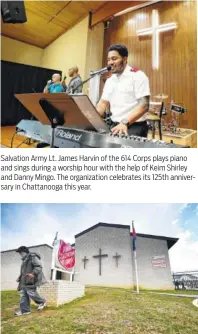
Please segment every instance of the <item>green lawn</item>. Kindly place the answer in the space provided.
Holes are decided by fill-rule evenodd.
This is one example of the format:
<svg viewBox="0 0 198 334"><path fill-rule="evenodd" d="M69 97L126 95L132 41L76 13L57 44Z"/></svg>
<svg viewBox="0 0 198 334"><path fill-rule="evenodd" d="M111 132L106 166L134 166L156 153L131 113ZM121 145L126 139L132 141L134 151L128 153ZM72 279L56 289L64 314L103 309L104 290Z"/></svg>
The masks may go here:
<svg viewBox="0 0 198 334"><path fill-rule="evenodd" d="M187 334L198 333L198 308L192 305L192 298L180 298L172 296L145 294L136 295L129 290L121 289L87 288L85 297L57 308L47 308L38 314L35 307L32 307L32 315L17 318L13 317L13 313L18 309L18 305L19 297L17 292L10 291L2 292L2 334L8 334L84 334L167 334L171 334L175 333L182 334Z"/></svg>

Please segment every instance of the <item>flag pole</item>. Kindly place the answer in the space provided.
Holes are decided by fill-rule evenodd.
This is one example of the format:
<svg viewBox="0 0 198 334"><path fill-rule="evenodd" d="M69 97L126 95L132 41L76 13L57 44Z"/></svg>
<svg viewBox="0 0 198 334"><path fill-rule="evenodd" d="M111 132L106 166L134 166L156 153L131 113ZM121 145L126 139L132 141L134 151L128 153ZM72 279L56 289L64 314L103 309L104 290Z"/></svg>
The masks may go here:
<svg viewBox="0 0 198 334"><path fill-rule="evenodd" d="M136 234L134 225L134 221L132 221L132 228L133 244L133 249L134 257L135 271L136 287L136 292L139 293L139 281L138 276L137 261L136 246Z"/></svg>
<svg viewBox="0 0 198 334"><path fill-rule="evenodd" d="M51 266L52 270L52 280L55 280L56 278L56 274L57 270L55 268L55 249L54 249L58 236L58 232L56 232L56 234L52 244L53 248L52 255L52 262Z"/></svg>

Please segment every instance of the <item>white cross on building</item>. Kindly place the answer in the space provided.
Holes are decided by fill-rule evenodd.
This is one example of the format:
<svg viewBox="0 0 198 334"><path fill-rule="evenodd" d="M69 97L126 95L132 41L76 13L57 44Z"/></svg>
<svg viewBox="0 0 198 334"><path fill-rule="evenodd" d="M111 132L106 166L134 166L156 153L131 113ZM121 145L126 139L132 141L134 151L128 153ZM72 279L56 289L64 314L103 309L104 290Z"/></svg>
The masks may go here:
<svg viewBox="0 0 198 334"><path fill-rule="evenodd" d="M159 33L176 29L177 26L176 23L170 23L159 25L159 17L158 12L157 10L153 10L152 13L152 27L143 29L141 30L137 30L136 32L138 36L152 35L152 66L154 69L158 69L159 67Z"/></svg>

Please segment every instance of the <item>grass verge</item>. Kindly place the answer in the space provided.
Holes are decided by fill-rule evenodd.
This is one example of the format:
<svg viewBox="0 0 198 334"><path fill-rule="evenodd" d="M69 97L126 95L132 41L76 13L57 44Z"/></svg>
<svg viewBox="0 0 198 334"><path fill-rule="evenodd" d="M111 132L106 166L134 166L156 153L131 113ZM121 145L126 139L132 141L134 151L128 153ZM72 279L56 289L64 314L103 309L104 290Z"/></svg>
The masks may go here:
<svg viewBox="0 0 198 334"><path fill-rule="evenodd" d="M19 296L17 292L13 291L8 291L2 292L2 334L9 334L79 334L158 334L187 334L198 333L198 309L192 305L192 300L184 297L178 298L173 296L146 294L137 295L128 290L120 289L87 288L85 297L82 298L56 308L48 307L38 314L36 307L32 306L32 315L16 318L12 315L18 310Z"/></svg>

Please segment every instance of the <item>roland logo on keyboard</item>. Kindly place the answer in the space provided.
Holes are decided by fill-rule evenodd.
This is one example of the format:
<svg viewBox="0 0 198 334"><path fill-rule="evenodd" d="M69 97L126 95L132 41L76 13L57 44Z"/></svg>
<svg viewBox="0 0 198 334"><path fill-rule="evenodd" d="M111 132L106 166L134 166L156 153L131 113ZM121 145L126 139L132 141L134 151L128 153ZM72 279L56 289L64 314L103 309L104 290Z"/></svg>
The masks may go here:
<svg viewBox="0 0 198 334"><path fill-rule="evenodd" d="M73 132L71 132L68 130L60 129L56 129L56 136L63 139L73 140L77 142L80 141L80 140L82 136L82 132L81 134Z"/></svg>

